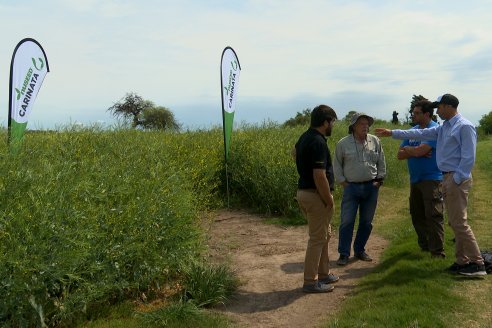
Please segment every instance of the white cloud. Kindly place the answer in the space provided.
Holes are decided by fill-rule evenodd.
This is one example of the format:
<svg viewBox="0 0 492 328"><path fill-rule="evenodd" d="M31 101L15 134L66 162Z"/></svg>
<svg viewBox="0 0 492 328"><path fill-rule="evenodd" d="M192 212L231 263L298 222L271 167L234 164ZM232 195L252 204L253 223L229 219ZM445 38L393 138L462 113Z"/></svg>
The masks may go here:
<svg viewBox="0 0 492 328"><path fill-rule="evenodd" d="M212 109L220 107L219 66L220 54L226 45L234 46L243 69L238 94L238 111L244 103L255 107L237 115L246 121L257 122L269 117L282 121L294 115L296 111L315 105L314 101L379 113L383 116L397 108L406 108L414 92L433 98L444 92L455 92L470 119L475 122L490 110L488 91L492 86L489 77L492 66L488 53L492 48L491 23L488 13L492 6L488 1L448 2L445 8L440 1L349 1L197 1L144 1L46 0L42 2L22 1L0 5L0 29L10 32L1 34L0 64L8 71L12 51L18 41L27 36L36 38L46 49L51 69L39 94L32 118L47 127L53 120L93 122L112 119L105 110L129 91L134 91L158 104L177 109L176 116L188 119L185 108L199 106ZM0 99L8 99L8 73L0 76ZM192 117L200 125L200 114ZM210 115L201 122L208 122Z"/></svg>

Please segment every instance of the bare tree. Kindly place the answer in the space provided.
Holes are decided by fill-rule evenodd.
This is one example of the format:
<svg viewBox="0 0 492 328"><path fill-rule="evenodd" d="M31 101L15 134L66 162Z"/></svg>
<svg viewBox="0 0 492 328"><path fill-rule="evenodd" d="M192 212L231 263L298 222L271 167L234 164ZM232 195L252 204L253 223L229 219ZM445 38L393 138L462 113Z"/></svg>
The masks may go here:
<svg viewBox="0 0 492 328"><path fill-rule="evenodd" d="M106 110L111 112L114 116L119 117L123 117L126 119L132 119L132 126L136 127L141 124L140 117L143 111L149 109L154 108L154 104L150 101L144 99L135 93L131 92L125 95L121 100Z"/></svg>

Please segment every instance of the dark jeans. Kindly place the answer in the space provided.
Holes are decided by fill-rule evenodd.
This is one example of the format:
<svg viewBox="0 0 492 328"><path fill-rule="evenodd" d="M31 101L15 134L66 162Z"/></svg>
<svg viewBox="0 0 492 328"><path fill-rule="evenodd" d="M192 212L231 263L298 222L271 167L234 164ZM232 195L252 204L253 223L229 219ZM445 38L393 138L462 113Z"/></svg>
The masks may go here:
<svg viewBox="0 0 492 328"><path fill-rule="evenodd" d="M430 251L431 254L438 255L444 254L444 223L443 210L442 187L441 181L435 180L427 180L412 184L411 185L409 202L410 204L410 211L412 222L418 237L418 243L421 249Z"/></svg>
<svg viewBox="0 0 492 328"><path fill-rule="evenodd" d="M372 230L372 222L377 205L379 187L375 187L372 182L359 184L351 183L344 188L341 206L341 222L339 230L339 240L338 251L341 255L350 256L350 252L357 211L359 211L359 223L353 247L355 254L365 252L365 246Z"/></svg>

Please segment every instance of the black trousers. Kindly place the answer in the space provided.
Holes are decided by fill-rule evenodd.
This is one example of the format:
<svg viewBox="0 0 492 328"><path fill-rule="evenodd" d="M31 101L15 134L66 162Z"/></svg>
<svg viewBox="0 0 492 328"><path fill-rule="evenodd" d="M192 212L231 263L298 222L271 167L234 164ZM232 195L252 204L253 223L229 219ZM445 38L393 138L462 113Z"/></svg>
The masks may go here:
<svg viewBox="0 0 492 328"><path fill-rule="evenodd" d="M442 185L441 181L435 180L426 180L411 184L410 195L409 199L412 222L418 237L418 244L422 250L429 251L434 255L439 255L444 254L444 220L443 211L444 209L442 195Z"/></svg>

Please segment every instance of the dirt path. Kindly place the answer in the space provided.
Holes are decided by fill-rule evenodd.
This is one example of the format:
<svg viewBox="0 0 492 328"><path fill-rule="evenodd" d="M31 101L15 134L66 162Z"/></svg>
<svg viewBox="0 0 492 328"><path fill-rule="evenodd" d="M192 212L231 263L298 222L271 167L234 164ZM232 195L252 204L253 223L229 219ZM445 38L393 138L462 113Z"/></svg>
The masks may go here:
<svg viewBox="0 0 492 328"><path fill-rule="evenodd" d="M353 289L359 278L365 275L379 263L380 255L388 243L374 233L369 240L366 251L374 258L374 262L352 261L345 267L338 267L335 263L338 257L337 248L338 238L335 230L330 242L330 254L332 272L340 276L340 281L336 283L334 292L323 294L304 294L301 289L303 278L303 264L307 239L307 226L295 227L283 227L263 223L263 218L243 212L232 212L224 211L218 213L211 226L209 243L212 257L216 260L230 260L241 282L237 297L220 310L235 319L241 327L315 327L328 318L341 304Z"/></svg>

